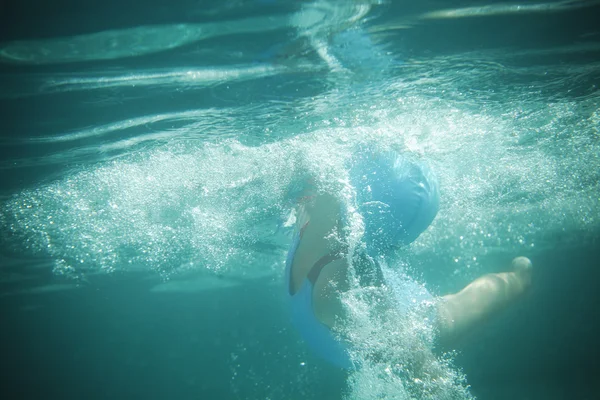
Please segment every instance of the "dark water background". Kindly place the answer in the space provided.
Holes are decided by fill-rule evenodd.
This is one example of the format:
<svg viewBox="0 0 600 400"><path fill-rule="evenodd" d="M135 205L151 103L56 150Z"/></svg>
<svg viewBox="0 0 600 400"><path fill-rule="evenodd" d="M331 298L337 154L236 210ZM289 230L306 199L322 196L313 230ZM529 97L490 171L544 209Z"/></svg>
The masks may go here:
<svg viewBox="0 0 600 400"><path fill-rule="evenodd" d="M166 294L158 296L148 291L149 286L140 284L140 277L112 277L96 280L90 287L64 292L2 298L2 388L5 398L67 398L71 399L144 398L223 399L296 398L335 399L344 387L344 373L325 364L308 353L292 328L282 307L279 288L261 283L199 294ZM534 261L544 269L536 277L536 284L525 300L467 338L459 347L458 361L467 374L474 393L483 399L594 399L599 394L596 382L599 352L597 340L600 329L597 305L600 298L597 288L600 254L597 249L587 248L549 254ZM15 289L4 283L3 290Z"/></svg>
<svg viewBox="0 0 600 400"><path fill-rule="evenodd" d="M1 258L0 335L0 397L8 399L269 399L338 399L344 391L345 374L310 355L291 326L281 300L280 281L271 277L228 288L192 293L152 293L148 291L160 278L151 273L119 273L89 277L87 283L65 290L31 293L26 290L37 285L72 285L66 278L53 275L46 260L32 260L13 247ZM561 247L562 237L556 237L556 248L536 257L536 283L525 299L460 344L457 363L464 368L475 395L483 399L600 399L599 336L600 231L582 247ZM294 11L300 4L275 1L202 2L198 1L111 1L2 2L0 8L0 40L7 41L69 35L149 24L213 21ZM450 54L464 50L508 46L537 49L582 41L598 43L597 6L566 12L468 19L458 28L455 22L439 21L407 31L388 47L405 55ZM40 125L48 132L61 132L65 119L72 126L87 126L124 118L131 113L146 114L168 111L169 103L156 101L166 93L157 90L138 101L124 101L127 107L111 106L107 108L62 109L60 101L47 102L44 96L0 100L2 139L37 136ZM59 176L83 161L75 158L68 165L56 164L46 168L6 168L12 158L42 157L67 145L57 143L53 148L10 145L2 146L1 192L5 197ZM171 53L167 59L160 54L130 59L47 66L0 65L5 85L13 74L126 68L134 66L162 67L190 62L193 52ZM248 96L237 97L218 86L209 95L202 89L177 98L177 108L237 106L248 102ZM253 49L240 56L250 60L274 50L266 34L261 45L256 37L218 38L209 45L227 50L219 65L240 61L227 56L229 48ZM277 77L237 85L263 87L252 101L260 102L260 96L289 98L293 83L282 89ZM433 9L442 2L391 2L381 21L399 14ZM598 60L600 54L595 51L566 56L562 62L579 64ZM308 97L328 87L317 76L295 96ZM256 134L239 140L257 144L274 140ZM77 104L76 95L84 99L85 94L65 94L70 104ZM29 279L13 283L9 278L15 272ZM474 5L454 1L456 6ZM132 89L129 95L143 97Z"/></svg>

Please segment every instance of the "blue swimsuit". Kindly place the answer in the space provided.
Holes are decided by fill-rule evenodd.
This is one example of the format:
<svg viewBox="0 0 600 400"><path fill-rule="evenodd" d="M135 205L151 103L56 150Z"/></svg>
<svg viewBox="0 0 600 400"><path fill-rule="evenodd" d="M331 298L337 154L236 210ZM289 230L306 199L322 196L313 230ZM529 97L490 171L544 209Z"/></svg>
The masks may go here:
<svg viewBox="0 0 600 400"><path fill-rule="evenodd" d="M321 258L313 267L303 282L301 288L293 294L291 284L291 269L294 257L302 235L302 229L295 236L287 256L286 265L286 273L287 291L290 301L292 319L295 326L309 346L324 359L337 366L348 369L353 367L348 351L345 345L334 337L329 328L318 320L314 313L313 302L313 292L314 282L318 276L318 274L323 267L338 258L332 255L327 255Z"/></svg>

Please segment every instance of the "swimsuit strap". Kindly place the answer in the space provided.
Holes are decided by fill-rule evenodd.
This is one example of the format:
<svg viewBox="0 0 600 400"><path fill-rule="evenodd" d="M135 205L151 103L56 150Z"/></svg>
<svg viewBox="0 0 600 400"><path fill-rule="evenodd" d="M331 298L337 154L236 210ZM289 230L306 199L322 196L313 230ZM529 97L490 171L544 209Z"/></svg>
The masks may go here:
<svg viewBox="0 0 600 400"><path fill-rule="evenodd" d="M307 278L314 286L318 277L320 273L324 267L332 262L337 260L341 258L337 252L332 252L325 255L320 258L313 266L307 275Z"/></svg>

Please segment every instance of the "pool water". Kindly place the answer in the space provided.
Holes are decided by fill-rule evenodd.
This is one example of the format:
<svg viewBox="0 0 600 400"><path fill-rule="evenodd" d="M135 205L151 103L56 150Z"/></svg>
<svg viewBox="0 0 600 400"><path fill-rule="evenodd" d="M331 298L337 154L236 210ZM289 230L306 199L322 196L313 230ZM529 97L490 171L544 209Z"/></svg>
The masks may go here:
<svg viewBox="0 0 600 400"><path fill-rule="evenodd" d="M0 8L0 146L0 289L3 398L309 399L597 399L598 278L600 211L600 32L597 26L598 0L508 3L476 1L304 1L144 2L18 3ZM506 270L513 256L526 255L535 263L534 285L522 300L469 335L449 353L436 348L432 331L417 319L381 322L371 309L373 299L358 290L348 299L357 340L368 344L369 352L356 352L363 368L344 372L313 355L292 326L284 299L284 263L291 240L294 205L307 179L322 191L336 193L348 207L348 159L363 145L402 152L427 162L440 180L440 211L430 228L399 254L389 273L410 276L437 296L456 291L481 274ZM360 229L349 236L360 245Z"/></svg>

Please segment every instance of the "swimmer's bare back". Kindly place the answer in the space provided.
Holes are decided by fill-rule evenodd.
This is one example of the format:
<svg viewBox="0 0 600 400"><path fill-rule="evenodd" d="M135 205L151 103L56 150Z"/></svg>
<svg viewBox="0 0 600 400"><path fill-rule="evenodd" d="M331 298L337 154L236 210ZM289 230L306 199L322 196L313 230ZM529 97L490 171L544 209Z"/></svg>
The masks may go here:
<svg viewBox="0 0 600 400"><path fill-rule="evenodd" d="M343 307L339 298L339 293L348 290L346 251L341 238L342 230L339 201L331 194L318 194L304 197L298 208L296 224L297 229L301 230L301 238L292 260L290 288L293 294L298 291L304 281L325 256L330 255L329 259L319 270L314 282L313 299L313 312L320 322L331 328L338 322L343 313Z"/></svg>

